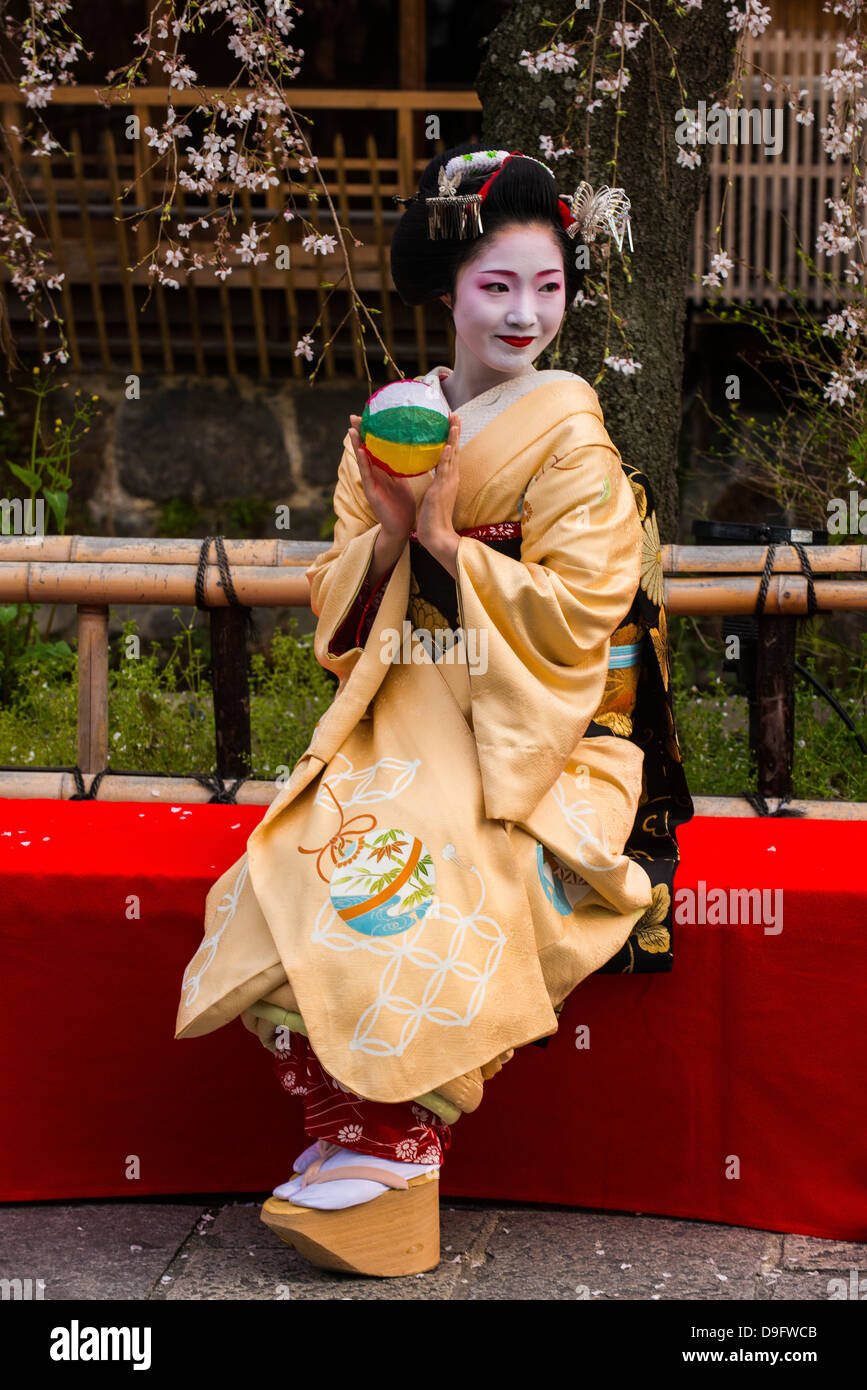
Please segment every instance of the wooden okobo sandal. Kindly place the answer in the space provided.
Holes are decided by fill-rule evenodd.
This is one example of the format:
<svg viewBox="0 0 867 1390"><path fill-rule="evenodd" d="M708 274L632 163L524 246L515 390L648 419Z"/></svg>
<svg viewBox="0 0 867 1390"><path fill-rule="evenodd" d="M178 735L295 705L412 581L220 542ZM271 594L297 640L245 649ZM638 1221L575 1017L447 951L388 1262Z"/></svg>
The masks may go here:
<svg viewBox="0 0 867 1390"><path fill-rule="evenodd" d="M436 1268L440 1260L438 1168L408 1179L389 1171L360 1163L320 1173L321 1165L340 1146L326 1145L301 1176L302 1186L324 1181L354 1178L377 1181L393 1189L366 1202L338 1210L313 1209L273 1196L264 1203L259 1217L281 1239L317 1267L348 1273L384 1277L407 1276Z"/></svg>

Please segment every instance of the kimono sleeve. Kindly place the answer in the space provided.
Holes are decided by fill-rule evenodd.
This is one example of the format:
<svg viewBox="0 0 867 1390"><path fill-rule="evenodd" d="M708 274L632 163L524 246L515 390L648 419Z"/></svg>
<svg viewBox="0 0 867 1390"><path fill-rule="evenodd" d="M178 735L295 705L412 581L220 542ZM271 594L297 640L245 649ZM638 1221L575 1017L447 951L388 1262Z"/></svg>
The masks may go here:
<svg viewBox="0 0 867 1390"><path fill-rule="evenodd" d="M311 607L318 620L314 638L314 652L319 663L343 680L355 664L372 614L370 604L381 596L394 567L384 574L371 594L369 574L374 549L381 527L368 504L354 452L347 431L334 496L335 530L332 548L318 556L305 571L311 586Z"/></svg>
<svg viewBox="0 0 867 1390"><path fill-rule="evenodd" d="M605 688L611 634L629 610L639 584L643 534L632 491L598 409L570 413L536 442L543 460L524 491L521 559L510 557L472 537L460 537L457 553L459 611L463 628L472 635L486 658L469 666L472 713L487 816L515 822L523 821L555 783L597 709Z"/></svg>

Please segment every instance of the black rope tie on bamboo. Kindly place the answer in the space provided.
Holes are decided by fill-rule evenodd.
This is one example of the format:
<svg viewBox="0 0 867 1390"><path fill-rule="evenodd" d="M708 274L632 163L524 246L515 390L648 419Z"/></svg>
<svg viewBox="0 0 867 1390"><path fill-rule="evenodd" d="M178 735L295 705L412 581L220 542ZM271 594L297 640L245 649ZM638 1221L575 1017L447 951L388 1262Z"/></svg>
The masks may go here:
<svg viewBox="0 0 867 1390"><path fill-rule="evenodd" d="M105 775L131 775L127 773L120 773L114 770L108 765L94 776L89 790L85 790L84 779L84 773L77 764L73 767L65 765L40 766L4 765L0 766L0 771L51 773L71 773L77 789L75 793L69 796L67 800L96 800L100 782ZM170 774L147 773L142 775L150 777Z"/></svg>
<svg viewBox="0 0 867 1390"><path fill-rule="evenodd" d="M220 774L216 772L210 775L190 774L191 780L194 780L204 787L214 792L207 804L238 804L236 800L236 793L243 783L248 780L252 774L248 773L236 779L231 787L226 786Z"/></svg>
<svg viewBox="0 0 867 1390"><path fill-rule="evenodd" d="M150 779L163 778L176 778L174 773L143 772L134 774L114 770L108 765L94 776L89 790L85 790L82 769L77 765L71 769L60 767L31 769L41 771L71 771L78 791L67 799L72 800L96 800L101 780L105 775L122 776L136 775ZM250 778L252 774L247 774L237 779L229 787L223 780L220 774L215 772L211 774L189 774L189 780L195 781L213 793L207 804L237 804L236 794L241 785Z"/></svg>
<svg viewBox="0 0 867 1390"><path fill-rule="evenodd" d="M779 806L775 811L771 811L763 794L759 791L752 792L743 788L742 794L760 815L766 817L788 817L803 816L805 811L788 806L791 796L781 797ZM804 544L796 542L790 542L799 557L802 574L807 578L807 619L812 618L818 611L812 568ZM760 616L764 613L767 594L773 569L777 544L772 542L768 546L755 609L756 616Z"/></svg>
<svg viewBox="0 0 867 1390"><path fill-rule="evenodd" d="M798 555L802 573L807 578L807 619L812 618L818 611L818 605L815 594L814 579L809 559L803 543L791 542L792 547ZM769 544L759 590L755 611L756 616L761 616L764 612L767 593L772 572L777 543Z"/></svg>
<svg viewBox="0 0 867 1390"><path fill-rule="evenodd" d="M89 790L85 791L83 774L80 768L77 764L71 769L77 789L76 793L70 796L68 800L96 800L100 782L107 773L111 773L110 765L108 765L94 776Z"/></svg>
<svg viewBox="0 0 867 1390"><path fill-rule="evenodd" d="M224 538L219 535L205 537L201 543L195 583L196 608L209 611L204 596L204 580L211 540L215 545L218 566L223 586L228 596L229 606L245 609L248 635L252 639L259 637L251 608L240 603L235 592L224 544Z"/></svg>

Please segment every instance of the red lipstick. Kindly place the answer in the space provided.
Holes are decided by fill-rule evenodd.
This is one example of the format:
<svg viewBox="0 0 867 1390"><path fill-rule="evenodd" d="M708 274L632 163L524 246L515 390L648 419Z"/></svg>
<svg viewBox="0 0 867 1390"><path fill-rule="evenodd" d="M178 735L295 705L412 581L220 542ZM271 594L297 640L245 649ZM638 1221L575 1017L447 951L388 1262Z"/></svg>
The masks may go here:
<svg viewBox="0 0 867 1390"><path fill-rule="evenodd" d="M527 345L533 341L533 337L517 337L501 335L498 335L501 340L515 346L522 347Z"/></svg>

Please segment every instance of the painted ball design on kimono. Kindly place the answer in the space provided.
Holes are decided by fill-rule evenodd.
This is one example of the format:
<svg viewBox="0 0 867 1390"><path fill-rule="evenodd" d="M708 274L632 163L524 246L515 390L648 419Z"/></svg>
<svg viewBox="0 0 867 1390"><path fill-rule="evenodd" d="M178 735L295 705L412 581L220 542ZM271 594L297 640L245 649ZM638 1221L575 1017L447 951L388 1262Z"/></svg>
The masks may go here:
<svg viewBox="0 0 867 1390"><path fill-rule="evenodd" d="M591 891L590 886L583 878L551 852L547 847L537 841L537 867L543 891L558 913L563 916L570 914L578 903Z"/></svg>
<svg viewBox="0 0 867 1390"><path fill-rule="evenodd" d="M394 476L421 476L437 465L448 437L449 427L449 409L440 392L428 383L410 380L393 382L381 388L368 399L361 418L360 437L372 459L380 467Z"/></svg>
<svg viewBox="0 0 867 1390"><path fill-rule="evenodd" d="M406 931L424 919L433 901L435 890L435 876L432 856L418 837L396 828L388 828L373 836L370 831L364 835L347 837L342 854L333 869L329 884L332 903L339 917L350 927L367 936L392 936Z"/></svg>

